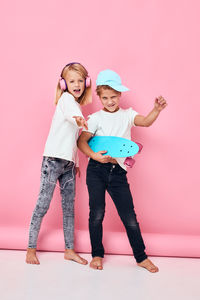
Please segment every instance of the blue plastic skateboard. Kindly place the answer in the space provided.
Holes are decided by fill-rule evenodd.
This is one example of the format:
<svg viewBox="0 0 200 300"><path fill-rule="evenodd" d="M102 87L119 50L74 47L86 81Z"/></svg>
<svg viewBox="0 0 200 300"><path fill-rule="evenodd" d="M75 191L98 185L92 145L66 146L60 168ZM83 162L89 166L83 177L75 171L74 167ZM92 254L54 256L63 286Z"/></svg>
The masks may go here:
<svg viewBox="0 0 200 300"><path fill-rule="evenodd" d="M96 152L105 150L106 151L105 155L109 155L112 157L128 157L133 156L139 152L139 147L137 144L130 140L124 138L113 136L94 136L89 140L88 144L93 151Z"/></svg>

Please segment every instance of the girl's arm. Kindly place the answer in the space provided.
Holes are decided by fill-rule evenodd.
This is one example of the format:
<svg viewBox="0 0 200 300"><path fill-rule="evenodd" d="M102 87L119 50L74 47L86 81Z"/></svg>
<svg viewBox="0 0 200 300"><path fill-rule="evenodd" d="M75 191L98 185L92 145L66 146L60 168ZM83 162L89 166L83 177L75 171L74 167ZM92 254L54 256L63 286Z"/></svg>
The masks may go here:
<svg viewBox="0 0 200 300"><path fill-rule="evenodd" d="M80 108L79 105L78 107L74 98L71 94L67 93L63 93L58 103L59 106L60 104L60 108L63 113L66 120L74 125L78 126L79 127L84 127L86 130L87 128L87 123L84 118Z"/></svg>
<svg viewBox="0 0 200 300"><path fill-rule="evenodd" d="M79 149L85 154L89 157L102 163L108 163L111 157L108 155L102 155L108 151L100 151L96 153L89 147L88 142L88 141L93 135L92 133L83 131L79 137L77 143Z"/></svg>
<svg viewBox="0 0 200 300"><path fill-rule="evenodd" d="M160 113L167 105L167 103L165 99L161 96L159 96L159 97L155 99L154 107L153 109L146 117L141 115L136 115L135 119L134 117L134 122L135 126L137 126L148 127L152 125L155 120L156 120Z"/></svg>

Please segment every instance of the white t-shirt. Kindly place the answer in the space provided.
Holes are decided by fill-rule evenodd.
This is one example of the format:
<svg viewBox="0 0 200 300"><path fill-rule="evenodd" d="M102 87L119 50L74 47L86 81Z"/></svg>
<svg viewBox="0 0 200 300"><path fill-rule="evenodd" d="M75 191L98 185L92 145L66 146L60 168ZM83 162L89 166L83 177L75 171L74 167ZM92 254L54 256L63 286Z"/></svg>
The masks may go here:
<svg viewBox="0 0 200 300"><path fill-rule="evenodd" d="M101 110L92 114L88 116L89 120L88 121L88 130L83 129L83 131L86 131L91 133L96 136L115 136L125 138L131 140L131 127L134 126L134 121L135 117L138 113L131 108L127 109L124 109L120 108L119 110L113 113L107 112L103 110ZM124 162L125 158L115 158L120 166L126 170L126 165L125 167ZM101 150L105 150L107 149L103 149Z"/></svg>
<svg viewBox="0 0 200 300"><path fill-rule="evenodd" d="M79 130L79 128L73 116L79 116L83 117L79 103L75 101L74 97L68 92L64 92L61 96L57 104L55 112L52 121L51 126L48 137L46 142L44 151L43 156L47 156L59 158L75 162L78 166L77 145L77 141Z"/></svg>

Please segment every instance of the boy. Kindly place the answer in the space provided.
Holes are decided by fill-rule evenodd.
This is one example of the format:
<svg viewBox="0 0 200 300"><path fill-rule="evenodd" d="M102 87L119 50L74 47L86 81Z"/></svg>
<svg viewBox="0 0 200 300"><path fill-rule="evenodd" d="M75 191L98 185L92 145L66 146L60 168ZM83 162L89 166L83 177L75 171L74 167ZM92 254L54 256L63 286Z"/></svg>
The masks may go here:
<svg viewBox="0 0 200 300"><path fill-rule="evenodd" d="M120 76L112 70L105 70L99 73L96 83L97 87L96 91L103 105L103 109L89 116L88 125L88 130L83 130L78 140L78 146L81 151L87 155L90 159L87 169L87 176L86 180L88 189L90 210L89 221L89 227L93 258L90 264L90 268L102 270L103 266L104 249L102 242L102 226L105 210L105 191L107 190L115 204L119 215L125 227L134 256L138 265L145 268L152 273L158 272L158 268L149 260L145 252L145 246L141 234L134 209L132 197L126 175L126 168L124 164L125 158L112 158L108 155L104 154L108 151L100 151L96 153L92 151L88 144L88 140L94 135L101 136L116 136L131 139L131 126L139 126L148 127L156 120L160 112L165 108L167 104L165 100L162 96L156 98L153 110L145 117L140 115L131 108L123 110L119 106L121 92L130 90L122 85Z"/></svg>

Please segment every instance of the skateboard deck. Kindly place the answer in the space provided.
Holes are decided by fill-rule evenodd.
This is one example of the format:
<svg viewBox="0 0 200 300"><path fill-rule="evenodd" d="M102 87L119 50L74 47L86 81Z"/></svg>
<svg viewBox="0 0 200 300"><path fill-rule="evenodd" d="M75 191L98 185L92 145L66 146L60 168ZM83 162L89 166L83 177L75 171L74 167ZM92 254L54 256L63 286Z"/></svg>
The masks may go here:
<svg viewBox="0 0 200 300"><path fill-rule="evenodd" d="M94 152L103 151L103 150L108 152L104 154L106 155L110 155L112 157L126 157L133 156L139 152L139 146L131 140L119 137L113 136L94 136L89 140L88 144L90 147Z"/></svg>

